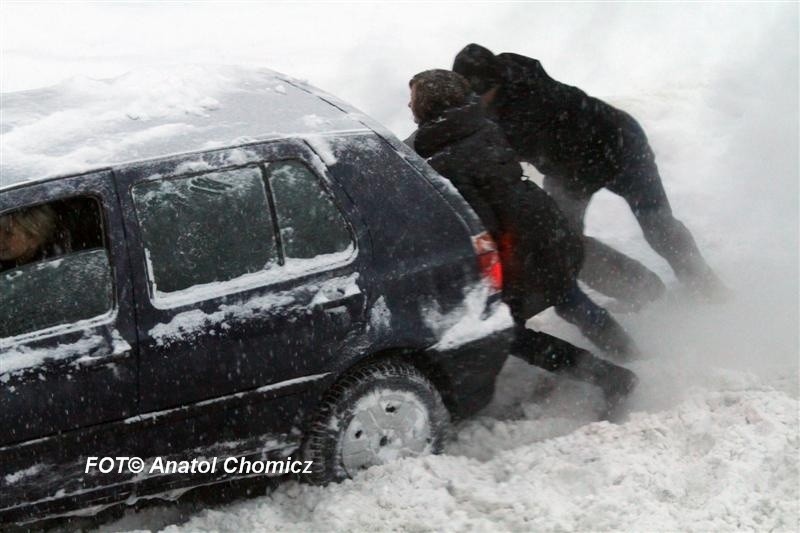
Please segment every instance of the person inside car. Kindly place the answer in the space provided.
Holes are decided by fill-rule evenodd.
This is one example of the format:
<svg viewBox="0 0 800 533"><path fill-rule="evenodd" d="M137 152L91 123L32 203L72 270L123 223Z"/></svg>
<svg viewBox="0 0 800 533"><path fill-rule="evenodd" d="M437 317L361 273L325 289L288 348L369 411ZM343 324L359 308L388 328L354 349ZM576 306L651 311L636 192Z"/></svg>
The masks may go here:
<svg viewBox="0 0 800 533"><path fill-rule="evenodd" d="M634 355L637 350L629 336L607 311L593 302L576 284L583 257L582 239L571 228L553 200L533 182L522 180L522 169L499 127L485 117L481 104L472 92L466 79L454 72L436 69L422 72L414 76L409 83L411 93L410 106L418 129L407 142L440 174L451 181L487 227L498 245L504 272L503 299L509 306L514 319L516 332L512 353L537 366L597 385L604 391L609 413L637 384L636 374L625 368L611 363L556 337L526 328L526 320L553 305L559 315L579 327L586 337L603 350L622 355Z"/></svg>
<svg viewBox="0 0 800 533"><path fill-rule="evenodd" d="M0 216L0 271L12 269L23 265L59 255L63 253L61 247L53 241L56 234L56 214L53 208L47 205L40 205Z"/></svg>
<svg viewBox="0 0 800 533"><path fill-rule="evenodd" d="M632 116L576 88L556 81L545 72L538 60L512 53L495 54L480 45L470 43L455 56L453 70L467 78L473 91L480 95L492 119L498 123L520 160L532 164L544 177L544 188L556 201L575 231L582 235L585 211L593 194L603 187L625 199L641 227L647 241L654 250L668 261L678 279L694 293L710 300L723 300L728 291L705 261L688 229L674 217L656 165L654 153L641 126ZM584 237L588 260L581 279L597 290L638 307L661 296L665 288L659 277L639 262L590 237Z"/></svg>

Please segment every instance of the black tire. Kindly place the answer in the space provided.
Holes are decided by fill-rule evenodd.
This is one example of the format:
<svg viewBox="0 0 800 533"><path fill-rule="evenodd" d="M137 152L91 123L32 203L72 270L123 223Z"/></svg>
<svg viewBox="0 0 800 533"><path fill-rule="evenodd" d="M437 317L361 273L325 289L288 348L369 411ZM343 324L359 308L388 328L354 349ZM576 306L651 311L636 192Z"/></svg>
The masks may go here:
<svg viewBox="0 0 800 533"><path fill-rule="evenodd" d="M303 480L317 485L340 481L352 476L356 470L389 461L400 446L407 445L417 448L400 447L398 454L402 457L441 452L450 419L449 414L436 387L416 367L404 362L391 359L372 363L347 373L331 388L323 399L319 412L307 433L303 448L304 459L313 462L312 474L303 476ZM375 422L374 409L382 410L381 416L386 416L390 427L386 433L381 427L368 428L360 426L365 417ZM371 450L343 456L343 451L362 444ZM396 424L406 424L413 418L415 430L397 429ZM370 456L363 468L353 465L361 460L352 457L361 455ZM391 427L394 415L398 417L395 426Z"/></svg>

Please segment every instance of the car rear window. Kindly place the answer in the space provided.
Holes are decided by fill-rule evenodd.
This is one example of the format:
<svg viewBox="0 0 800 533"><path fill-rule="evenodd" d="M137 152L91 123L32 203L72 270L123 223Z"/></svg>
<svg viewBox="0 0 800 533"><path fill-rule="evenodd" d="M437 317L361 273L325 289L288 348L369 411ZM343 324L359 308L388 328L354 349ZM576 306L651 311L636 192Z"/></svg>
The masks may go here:
<svg viewBox="0 0 800 533"><path fill-rule="evenodd" d="M284 252L287 263L294 259L308 259L320 256L344 252L352 246L352 239L347 223L330 196L318 179L306 166L297 161L281 161L270 164L267 168Z"/></svg>
<svg viewBox="0 0 800 533"><path fill-rule="evenodd" d="M279 257L270 214L267 193L260 169L256 166L226 171L139 183L133 187L133 196L155 293L170 293L198 285L231 280L243 275L278 267Z"/></svg>
<svg viewBox="0 0 800 533"><path fill-rule="evenodd" d="M356 247L351 228L322 179L300 160L289 159L238 168L140 182L131 189L141 232L153 300L162 305L178 305L297 277L342 264L354 257Z"/></svg>

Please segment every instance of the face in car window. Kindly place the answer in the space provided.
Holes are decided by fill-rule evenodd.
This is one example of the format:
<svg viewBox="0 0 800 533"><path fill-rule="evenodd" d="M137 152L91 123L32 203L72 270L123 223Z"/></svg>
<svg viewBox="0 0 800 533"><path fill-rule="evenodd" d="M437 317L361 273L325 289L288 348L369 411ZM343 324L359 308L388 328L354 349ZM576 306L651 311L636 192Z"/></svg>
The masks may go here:
<svg viewBox="0 0 800 533"><path fill-rule="evenodd" d="M0 219L0 293L2 300L0 307L0 338L11 337L65 324L69 324L103 315L113 307L113 287L108 253L104 243L101 208L96 200L86 197L78 197L25 208L3 214Z"/></svg>
<svg viewBox="0 0 800 533"><path fill-rule="evenodd" d="M0 260L3 270L28 263L48 255L47 245L51 243L55 233L56 221L56 214L52 207L45 205L41 205L13 212L0 217Z"/></svg>

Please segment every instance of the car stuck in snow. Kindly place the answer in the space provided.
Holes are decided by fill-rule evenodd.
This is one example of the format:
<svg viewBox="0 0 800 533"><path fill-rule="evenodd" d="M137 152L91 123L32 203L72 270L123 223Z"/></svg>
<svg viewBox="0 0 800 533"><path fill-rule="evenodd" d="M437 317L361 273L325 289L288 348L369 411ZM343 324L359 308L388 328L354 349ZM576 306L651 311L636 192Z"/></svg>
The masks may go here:
<svg viewBox="0 0 800 533"><path fill-rule="evenodd" d="M496 249L474 213L453 187L385 129L346 104L299 81L265 70L195 66L136 72L110 80L72 80L50 88L3 95L0 215L6 243L12 243L36 220L40 241L23 255L0 245L0 426L0 521L18 523L229 480L228 472L167 472L145 468L159 461L225 458L281 460L291 455L314 463L307 480L322 483L344 479L364 468L397 458L439 451L449 419L473 414L492 398L495 377L505 361L511 320L499 297L502 280ZM101 471L87 467L88 457L141 458L144 468Z"/></svg>

